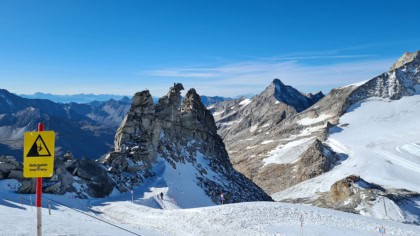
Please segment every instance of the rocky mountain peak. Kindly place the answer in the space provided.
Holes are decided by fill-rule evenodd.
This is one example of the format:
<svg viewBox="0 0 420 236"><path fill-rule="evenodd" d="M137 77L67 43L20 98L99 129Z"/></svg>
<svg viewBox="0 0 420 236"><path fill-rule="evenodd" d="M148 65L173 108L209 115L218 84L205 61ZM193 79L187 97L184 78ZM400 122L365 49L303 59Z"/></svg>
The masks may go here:
<svg viewBox="0 0 420 236"><path fill-rule="evenodd" d="M153 105L153 100L151 95L149 91L150 90L143 90L145 91L138 92L134 95L132 105L134 107L150 106Z"/></svg>
<svg viewBox="0 0 420 236"><path fill-rule="evenodd" d="M272 95L279 94L287 92L286 86L281 80L276 78L272 82L266 89Z"/></svg>
<svg viewBox="0 0 420 236"><path fill-rule="evenodd" d="M276 78L274 80L273 78L272 84L277 87L282 88L280 87L285 87L285 85L280 79Z"/></svg>
<svg viewBox="0 0 420 236"><path fill-rule="evenodd" d="M166 118L171 118L172 121L173 117L172 114L178 109L181 101L181 91L185 89L181 83L174 83L174 86L170 88L168 93L164 96L159 99L157 104L156 105L156 114Z"/></svg>
<svg viewBox="0 0 420 236"><path fill-rule="evenodd" d="M199 187L214 202L220 192L226 193L227 201L234 202L256 200L271 200L265 193L248 179L234 170L230 162L222 140L218 135L214 119L209 110L206 109L195 89L189 89L180 107L180 91L184 89L183 85L178 83L171 87L167 95L163 96L156 105L153 105L151 94L147 90L138 93L134 96L132 105L115 137L115 151L104 156L101 160L117 180L117 189L125 191L134 185L141 184L144 179L153 176L159 176L172 175L175 171L177 178L189 178L181 184L187 187ZM188 169L187 173L182 173L179 169ZM171 178L170 183L178 181Z"/></svg>
<svg viewBox="0 0 420 236"><path fill-rule="evenodd" d="M269 97L273 96L277 101L285 104L294 108L298 112L302 111L309 107L323 97L322 93L317 96L308 96L300 92L296 89L291 86L286 85L280 80L276 78L272 82L259 96Z"/></svg>
<svg viewBox="0 0 420 236"><path fill-rule="evenodd" d="M202 103L200 97L194 88L191 88L187 93L183 101L183 103L181 109L183 111L199 111L206 110L206 109Z"/></svg>
<svg viewBox="0 0 420 236"><path fill-rule="evenodd" d="M420 51L417 51L413 53L407 52L405 52L390 69L391 71L401 67L411 62L415 61L418 63L420 63Z"/></svg>
<svg viewBox="0 0 420 236"><path fill-rule="evenodd" d="M200 97L194 88L191 88L187 93L185 97L181 106L182 118L182 123L187 124L191 121L196 122L188 125L194 125L194 127L199 128L203 130L206 130L212 134L217 134L217 128L215 124L214 118L211 113L203 104Z"/></svg>
<svg viewBox="0 0 420 236"><path fill-rule="evenodd" d="M317 101L321 99L325 96L322 91L319 91L315 93L311 93L307 94L307 97L315 101Z"/></svg>

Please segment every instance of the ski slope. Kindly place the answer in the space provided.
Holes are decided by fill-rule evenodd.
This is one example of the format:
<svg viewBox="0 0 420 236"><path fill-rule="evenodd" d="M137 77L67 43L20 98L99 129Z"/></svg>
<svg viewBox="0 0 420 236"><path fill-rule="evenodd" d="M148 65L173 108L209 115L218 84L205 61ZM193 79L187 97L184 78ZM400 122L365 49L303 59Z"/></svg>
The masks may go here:
<svg viewBox="0 0 420 236"><path fill-rule="evenodd" d="M103 199L76 199L70 194L62 196L45 194L43 200L43 235L303 235L344 235L359 236L378 235L378 227L384 226L388 235L420 235L420 226L407 225L391 221L384 221L368 217L308 206L273 202L254 202L185 209L181 209L172 199L165 195L163 201L156 196L147 196L156 189L147 190L139 188L134 191L134 202L131 198L131 193L121 194L115 192L111 197ZM1 180L0 185L0 211L2 215L0 219L1 235L35 235L35 218L36 212L29 202L30 196L34 202L34 195L20 195L13 192L19 183L14 180ZM48 214L48 199L53 199L51 215ZM60 205L62 204L69 206L70 208Z"/></svg>

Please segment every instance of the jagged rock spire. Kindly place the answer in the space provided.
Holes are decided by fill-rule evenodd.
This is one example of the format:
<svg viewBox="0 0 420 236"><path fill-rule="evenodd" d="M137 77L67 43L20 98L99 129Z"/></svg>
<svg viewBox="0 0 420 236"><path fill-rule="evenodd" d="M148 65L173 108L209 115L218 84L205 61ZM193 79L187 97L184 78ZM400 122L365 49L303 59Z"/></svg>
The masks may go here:
<svg viewBox="0 0 420 236"><path fill-rule="evenodd" d="M178 108L180 104L181 98L181 91L185 89L181 83L174 83L174 86L170 88L169 92L166 95L159 99L158 103L156 105L155 111L158 116L165 119L169 119L173 120L173 114Z"/></svg>
<svg viewBox="0 0 420 236"><path fill-rule="evenodd" d="M197 126L202 126L201 129L207 129L210 133L215 134L217 133L217 130L214 119L210 111L206 109L206 107L202 104L201 99L194 88L191 88L187 93L183 101L181 108L184 125L189 126L194 124L187 124L189 120L199 124Z"/></svg>
<svg viewBox="0 0 420 236"><path fill-rule="evenodd" d="M165 166L164 171L173 172L179 168L186 168L190 170L186 174L191 181L183 182L182 185L191 184L202 189L211 200L215 202L220 192L226 193L226 197L229 202L264 200L271 200L269 196L247 178L234 170L230 161L223 142L218 134L213 116L202 103L200 98L195 89L190 89L187 93L183 102L180 107L181 96L179 92L185 88L179 83L174 85L164 97L160 98L157 104L153 105L150 93L146 90L138 93L134 96L133 103L123 122L117 132L115 139L115 151L108 154L101 159L117 181L117 188L125 192L130 186L140 184L146 178L155 175L164 174L154 172L154 166ZM183 176L182 170L177 175ZM196 173L191 176L190 171Z"/></svg>

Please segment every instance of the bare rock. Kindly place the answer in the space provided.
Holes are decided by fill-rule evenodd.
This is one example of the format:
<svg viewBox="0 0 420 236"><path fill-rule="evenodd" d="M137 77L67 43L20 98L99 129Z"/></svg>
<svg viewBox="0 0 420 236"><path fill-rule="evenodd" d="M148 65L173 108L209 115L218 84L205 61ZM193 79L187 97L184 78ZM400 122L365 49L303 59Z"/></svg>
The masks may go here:
<svg viewBox="0 0 420 236"><path fill-rule="evenodd" d="M64 155L64 159L67 160L73 160L74 159L74 155L70 152L66 152Z"/></svg>
<svg viewBox="0 0 420 236"><path fill-rule="evenodd" d="M22 186L19 188L18 193L25 194L34 194L36 191L36 179L34 178L30 178L32 179L24 179L22 182Z"/></svg>
<svg viewBox="0 0 420 236"><path fill-rule="evenodd" d="M22 180L24 178L23 175L23 171L21 170L11 170L8 176L8 179L13 179Z"/></svg>
<svg viewBox="0 0 420 236"><path fill-rule="evenodd" d="M90 196L99 198L108 196L112 191L115 185L111 178L108 176L107 172L99 163L89 160L79 160L76 164L77 171L76 175L86 181L87 186L89 187L88 192Z"/></svg>

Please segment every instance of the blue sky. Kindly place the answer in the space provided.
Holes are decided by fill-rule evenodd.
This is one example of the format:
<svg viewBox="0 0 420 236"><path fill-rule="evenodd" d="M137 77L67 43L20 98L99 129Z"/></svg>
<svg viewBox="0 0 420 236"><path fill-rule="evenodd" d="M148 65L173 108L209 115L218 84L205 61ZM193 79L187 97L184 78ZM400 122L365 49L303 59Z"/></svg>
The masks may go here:
<svg viewBox="0 0 420 236"><path fill-rule="evenodd" d="M260 92L276 77L304 92L323 90L327 93L331 88L369 79L385 71L406 51L420 50L420 15L416 12L420 7L417 1L289 1L221 1L213 0L169 1L99 0L45 1L5 0L0 2L0 86L15 93L33 93L38 91L59 94L90 93L102 94L107 93L130 95L147 87L155 97L163 95L174 82L182 82L186 88L195 87L200 94L231 96Z"/></svg>

